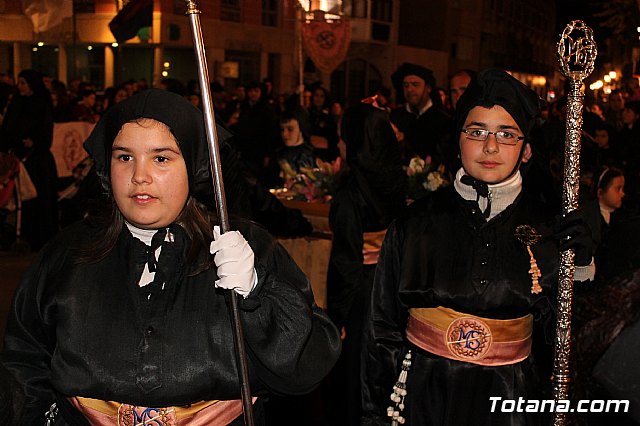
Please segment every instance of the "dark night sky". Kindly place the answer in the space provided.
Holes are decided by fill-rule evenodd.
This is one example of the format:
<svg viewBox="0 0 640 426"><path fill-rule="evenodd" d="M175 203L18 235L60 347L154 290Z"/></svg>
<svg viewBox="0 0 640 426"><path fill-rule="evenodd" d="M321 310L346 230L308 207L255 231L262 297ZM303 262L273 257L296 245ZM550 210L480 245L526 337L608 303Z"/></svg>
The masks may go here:
<svg viewBox="0 0 640 426"><path fill-rule="evenodd" d="M556 0L557 12L557 18L556 29L558 34L562 32L566 25L573 20L582 20L594 30L594 35L596 42L609 35L610 30L599 26L598 18L592 15L598 10L597 5L600 1L586 0Z"/></svg>

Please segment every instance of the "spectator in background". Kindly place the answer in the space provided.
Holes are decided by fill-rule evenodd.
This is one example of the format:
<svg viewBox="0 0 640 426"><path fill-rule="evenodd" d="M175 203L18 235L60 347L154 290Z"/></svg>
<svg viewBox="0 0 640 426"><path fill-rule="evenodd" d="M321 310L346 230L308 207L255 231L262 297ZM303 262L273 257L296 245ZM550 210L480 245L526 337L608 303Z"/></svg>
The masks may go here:
<svg viewBox="0 0 640 426"><path fill-rule="evenodd" d="M99 115L95 112L96 100L96 94L95 90L85 89L80 92L81 99L74 107L72 113L73 121L81 121L91 123L96 123L99 119Z"/></svg>
<svg viewBox="0 0 640 426"><path fill-rule="evenodd" d="M68 122L73 120L73 114L72 107L65 83L58 80L53 80L51 83L51 95L53 107L53 116L54 122Z"/></svg>
<svg viewBox="0 0 640 426"><path fill-rule="evenodd" d="M619 90L615 90L609 95L608 104L608 109L605 113L605 120L617 131L621 131L624 125L622 117L626 99L625 99L623 91Z"/></svg>
<svg viewBox="0 0 640 426"><path fill-rule="evenodd" d="M336 124L329 113L329 109L331 104L328 91L320 86L316 86L312 91L311 105L307 109L311 126L311 143L315 150L315 156L320 158L325 161L332 161L336 159L339 154L337 146L338 144L338 134Z"/></svg>
<svg viewBox="0 0 640 426"><path fill-rule="evenodd" d="M299 173L301 167L313 168L315 165L314 150L309 141L309 128L305 112L300 108L295 113L285 112L279 117L280 128L283 145L276 152L276 157L280 165L281 169L289 166L293 172ZM283 164L285 161L287 165Z"/></svg>
<svg viewBox="0 0 640 426"><path fill-rule="evenodd" d="M382 109L389 112L394 108L394 106L391 100L391 89L385 86L381 86L375 91L377 105Z"/></svg>
<svg viewBox="0 0 640 426"><path fill-rule="evenodd" d="M18 76L18 91L9 105L0 130L0 151L13 152L23 161L37 192L37 198L23 202L22 234L33 250L38 250L58 232L57 183L57 173L54 158L50 150L53 136L53 120L51 94L46 88L39 73L33 70L22 70Z"/></svg>
<svg viewBox="0 0 640 426"><path fill-rule="evenodd" d="M358 425L362 414L360 362L364 324L370 302L373 277L383 239L389 223L403 211L405 206L405 177L400 159L399 148L386 111L369 104L361 103L346 110L341 127L342 138L346 147L346 167L340 178L338 189L332 200L329 219L333 237L327 277L327 298L329 316L343 333L343 352L330 377L331 388L330 414L335 425Z"/></svg>
<svg viewBox="0 0 640 426"><path fill-rule="evenodd" d="M191 92L187 97L190 103L195 107L201 110L203 109L202 101L202 97L199 93Z"/></svg>
<svg viewBox="0 0 640 426"><path fill-rule="evenodd" d="M160 88L182 96L185 96L187 93L185 85L177 79L173 78L165 78L160 81ZM131 92L128 96L132 96ZM128 90L128 85L127 88Z"/></svg>
<svg viewBox="0 0 640 426"><path fill-rule="evenodd" d="M0 127L2 124L3 118L5 114L11 99L14 95L16 91L15 85L7 83L3 81L0 81Z"/></svg>
<svg viewBox="0 0 640 426"><path fill-rule="evenodd" d="M436 81L431 70L419 65L410 63L404 63L395 71L391 77L399 97L401 97L405 104L391 111L390 118L399 131L403 162L407 164L416 155L423 159L430 155L434 163L443 163L444 161L446 147L449 143L449 117L443 109L441 100L437 90Z"/></svg>
<svg viewBox="0 0 640 426"><path fill-rule="evenodd" d="M239 115L241 105L243 104L246 99L246 85L239 83L234 87L233 92L231 97L226 104L224 118L226 121L228 126L233 125L237 123L237 119ZM228 123L233 118L234 123Z"/></svg>
<svg viewBox="0 0 640 426"><path fill-rule="evenodd" d="M128 92L125 87L122 85L115 88L109 88L107 96L105 96L105 103L103 109L105 112L115 105L123 101L129 97Z"/></svg>
<svg viewBox="0 0 640 426"><path fill-rule="evenodd" d="M474 76L476 75L475 71L468 69L461 69L452 75L449 80L449 87L450 99L452 110L456 110L455 109L457 102L460 97L464 92Z"/></svg>
<svg viewBox="0 0 640 426"><path fill-rule="evenodd" d="M238 121L231 129L234 134L233 143L250 169L251 173L269 187L276 186L279 182L278 167L273 158L276 148L281 145L277 119L273 110L262 97L262 85L257 82L252 82L247 87L247 98L240 106Z"/></svg>

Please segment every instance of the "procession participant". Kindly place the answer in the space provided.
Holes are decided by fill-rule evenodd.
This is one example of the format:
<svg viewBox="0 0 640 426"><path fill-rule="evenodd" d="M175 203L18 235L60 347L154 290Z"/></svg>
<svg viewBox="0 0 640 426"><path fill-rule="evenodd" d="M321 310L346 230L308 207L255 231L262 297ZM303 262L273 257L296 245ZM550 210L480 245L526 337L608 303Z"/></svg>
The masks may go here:
<svg viewBox="0 0 640 426"><path fill-rule="evenodd" d="M542 422L544 417L536 413L491 411L491 396L505 400L532 399L541 396L542 389L532 353L532 329L550 313L558 276L559 250L576 249L576 281L591 279L594 272L590 245L590 233L578 211L561 219L554 226L538 198L524 191L518 165L531 149L529 143L540 109L540 100L534 92L502 70L488 69L478 73L457 103L457 121L462 167L458 172L453 186L443 188L412 204L404 215L392 223L387 232L375 275L366 355L368 381L365 392L365 410L372 421L384 420L388 412L395 421L415 425L525 425Z"/></svg>
<svg viewBox="0 0 640 426"><path fill-rule="evenodd" d="M361 103L346 110L342 123L341 135L346 147L346 166L341 173L336 192L332 198L329 219L333 237L327 275L327 304L328 314L336 326L345 332L342 355L329 378L334 389L331 414L339 419L336 424L358 425L362 416L360 390L360 360L363 326L371 293L374 272L385 231L392 219L398 216L405 206L405 187L406 177L401 164L398 145L387 112L374 103Z"/></svg>
<svg viewBox="0 0 640 426"><path fill-rule="evenodd" d="M23 424L43 424L45 412L55 400L63 424L121 424L128 419L146 420L156 415L164 416L163 424L243 424L242 408L226 288L241 295L238 305L247 349L249 373L257 422L262 423L261 396L270 391L287 394L303 394L314 388L333 366L341 347L337 330L315 304L309 282L289 256L264 229L245 221L232 221L233 230L219 236L215 217L197 199L212 192L203 114L183 98L168 91L149 89L112 107L96 127L84 145L95 161L98 174L113 203L103 214L66 228L34 261L15 293L5 337L1 361L22 385L27 398ZM229 135L219 128L222 139Z"/></svg>
<svg viewBox="0 0 640 426"><path fill-rule="evenodd" d="M437 89L435 77L430 69L411 63L403 63L391 76L398 98L404 100L405 104L391 111L390 116L391 121L398 129L399 141L401 145L403 160L406 164L416 155L423 159L430 155L436 163L442 163L448 140L450 135L448 130L450 117L444 110Z"/></svg>

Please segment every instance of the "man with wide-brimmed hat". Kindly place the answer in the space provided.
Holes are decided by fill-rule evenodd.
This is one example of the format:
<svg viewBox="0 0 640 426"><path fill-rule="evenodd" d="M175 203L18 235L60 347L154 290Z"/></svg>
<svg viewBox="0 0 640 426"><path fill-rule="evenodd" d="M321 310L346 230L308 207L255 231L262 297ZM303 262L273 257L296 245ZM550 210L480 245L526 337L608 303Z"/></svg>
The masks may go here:
<svg viewBox="0 0 640 426"><path fill-rule="evenodd" d="M404 148L404 158L407 163L415 155L422 157L431 156L433 160L438 161L442 159L443 148L447 140L449 120L448 116L443 109L436 89L436 81L431 70L422 66L411 63L403 63L391 76L393 84L400 102L405 101L404 105L392 111L390 115L391 120L400 132L400 141Z"/></svg>

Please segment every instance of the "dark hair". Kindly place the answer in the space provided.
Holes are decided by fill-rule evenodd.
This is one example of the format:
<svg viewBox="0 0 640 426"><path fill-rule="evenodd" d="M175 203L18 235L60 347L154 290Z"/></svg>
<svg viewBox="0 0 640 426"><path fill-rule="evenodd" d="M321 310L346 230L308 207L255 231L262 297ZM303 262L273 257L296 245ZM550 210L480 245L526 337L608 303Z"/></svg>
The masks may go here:
<svg viewBox="0 0 640 426"><path fill-rule="evenodd" d="M467 75L470 79L471 80L473 80L477 74L477 71L467 68L463 68L450 75L449 80L450 80L455 77Z"/></svg>
<svg viewBox="0 0 640 426"><path fill-rule="evenodd" d="M280 114L279 119L279 124L283 124L289 121L295 120L298 124L301 133L305 141L309 141L311 135L311 131L309 119L307 113L299 105L291 110L286 110Z"/></svg>
<svg viewBox="0 0 640 426"><path fill-rule="evenodd" d="M213 256L209 255L201 258L200 253L209 251L209 246L213 233L213 223L217 222L215 214L190 195L184 208L174 222L180 224L185 230L191 242L187 256L187 263L194 266L188 273L193 276L214 266ZM110 195L110 205L94 216L88 218L89 224L102 230L102 238L98 239L89 246L82 248L74 260L76 264L89 263L95 263L107 256L115 246L125 223L124 218Z"/></svg>
<svg viewBox="0 0 640 426"><path fill-rule="evenodd" d="M617 168L613 167L605 167L599 172L597 181L595 186L596 194L598 190L606 191L610 186L612 182L616 177L620 177L624 175L623 171Z"/></svg>
<svg viewBox="0 0 640 426"><path fill-rule="evenodd" d="M624 108L632 110L636 115L640 115L640 101L634 100L629 101L625 102Z"/></svg>
<svg viewBox="0 0 640 426"><path fill-rule="evenodd" d="M52 109L53 107L51 96L49 91L44 84L41 74L34 70L30 69L26 69L21 71L18 75L18 77L22 77L27 83L35 96L44 100L47 105Z"/></svg>
<svg viewBox="0 0 640 426"><path fill-rule="evenodd" d="M82 89L79 94L82 98L87 97L91 95L95 95L96 93L96 91L91 89Z"/></svg>
<svg viewBox="0 0 640 426"><path fill-rule="evenodd" d="M298 122L299 122L299 118L294 112L290 111L284 111L284 112L280 114L279 121L280 124L290 121L294 120Z"/></svg>

